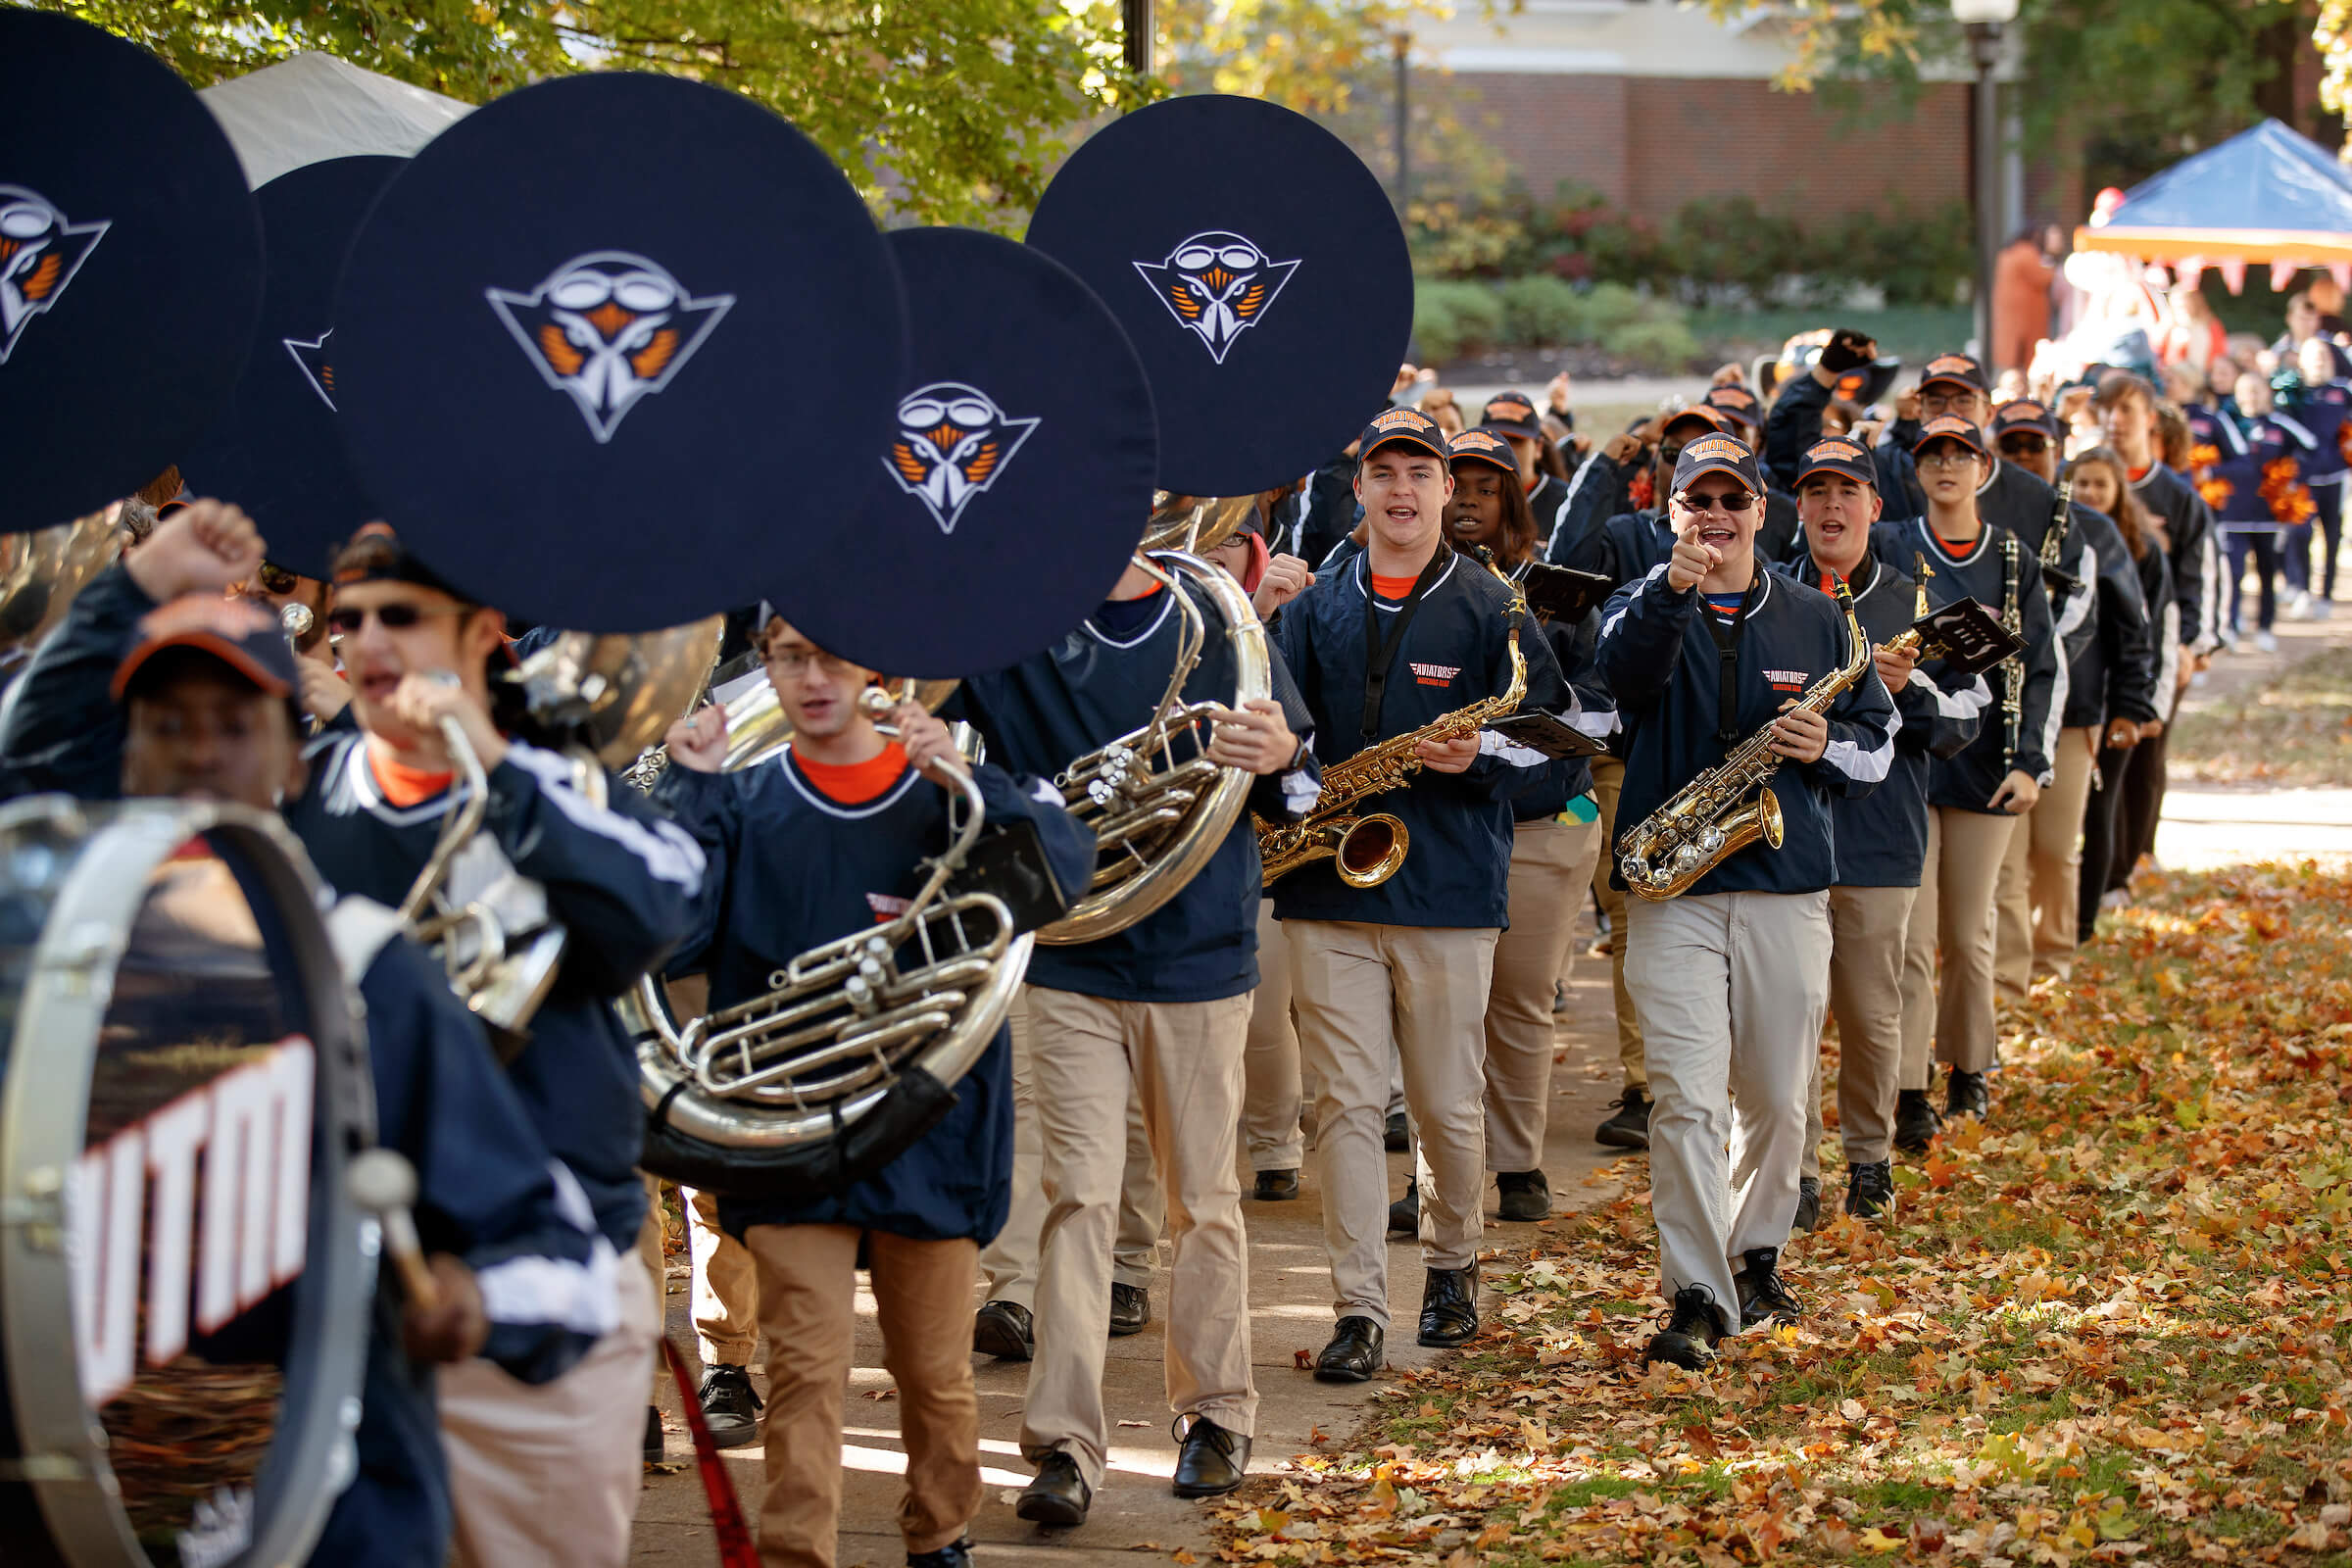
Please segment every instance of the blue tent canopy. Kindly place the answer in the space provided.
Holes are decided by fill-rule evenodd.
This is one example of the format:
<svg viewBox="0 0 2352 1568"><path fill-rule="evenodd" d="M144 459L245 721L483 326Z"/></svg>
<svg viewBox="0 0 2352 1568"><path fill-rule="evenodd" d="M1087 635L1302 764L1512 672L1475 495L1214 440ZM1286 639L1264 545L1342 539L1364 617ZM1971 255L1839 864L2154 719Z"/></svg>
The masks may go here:
<svg viewBox="0 0 2352 1568"><path fill-rule="evenodd" d="M2255 262L2316 266L2352 260L2352 176L2328 150L2276 120L2269 120L2230 139L2188 158L2132 188L2104 223L2076 230L2077 249L2114 252L2154 261Z"/></svg>

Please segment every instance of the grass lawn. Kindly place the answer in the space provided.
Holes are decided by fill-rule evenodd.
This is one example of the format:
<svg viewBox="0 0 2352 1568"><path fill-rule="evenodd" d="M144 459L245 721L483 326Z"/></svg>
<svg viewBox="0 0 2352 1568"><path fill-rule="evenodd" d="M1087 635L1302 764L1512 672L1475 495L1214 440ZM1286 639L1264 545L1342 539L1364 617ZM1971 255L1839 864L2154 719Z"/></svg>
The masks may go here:
<svg viewBox="0 0 2352 1568"><path fill-rule="evenodd" d="M2180 717L2167 754L2171 770L2201 782L2257 782L2274 787L2337 787L2352 785L2352 648L2337 646L2298 662L2272 686Z"/></svg>
<svg viewBox="0 0 2352 1568"><path fill-rule="evenodd" d="M1754 311L1697 310L1689 313L1689 325L1713 356L1745 360L1758 353L1776 353L1788 336L1824 326L1849 326L1875 335L1883 353L1899 356L1907 366L1917 367L1936 354L1959 348L1974 331L1971 308L1963 307L1898 307L1879 311L1775 310Z"/></svg>
<svg viewBox="0 0 2352 1568"><path fill-rule="evenodd" d="M1222 1560L1286 1564L1422 1562L1435 1564L1887 1562L2084 1565L2116 1561L2344 1563L2352 1544L2352 1153L2341 1134L2352 1088L2352 875L2274 864L2149 882L2080 957L2073 986L2044 988L2007 1017L1992 1124L1962 1123L1927 1158L1898 1165L1898 1216L1883 1228L1840 1217L1789 1248L1788 1273L1808 1310L1800 1326L1735 1340L1708 1375L1639 1365L1659 1307L1643 1160L1618 1164L1628 1192L1486 1265L1488 1332L1459 1359L1396 1377L1364 1433L1296 1459L1223 1503ZM1832 1213L1844 1184L1832 1136L1824 1177Z"/></svg>

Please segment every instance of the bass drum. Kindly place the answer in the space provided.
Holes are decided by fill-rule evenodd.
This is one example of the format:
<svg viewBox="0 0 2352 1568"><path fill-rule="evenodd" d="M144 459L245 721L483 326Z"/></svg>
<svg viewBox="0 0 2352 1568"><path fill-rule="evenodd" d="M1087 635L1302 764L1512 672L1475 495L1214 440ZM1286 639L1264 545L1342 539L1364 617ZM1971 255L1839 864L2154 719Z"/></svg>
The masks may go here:
<svg viewBox="0 0 2352 1568"><path fill-rule="evenodd" d="M0 1544L8 1568L258 1568L302 1562L353 1470L376 1242L344 1189L346 1159L371 1136L372 1102L355 998L336 961L307 860L277 821L236 808L156 801L96 808L49 796L0 807Z"/></svg>

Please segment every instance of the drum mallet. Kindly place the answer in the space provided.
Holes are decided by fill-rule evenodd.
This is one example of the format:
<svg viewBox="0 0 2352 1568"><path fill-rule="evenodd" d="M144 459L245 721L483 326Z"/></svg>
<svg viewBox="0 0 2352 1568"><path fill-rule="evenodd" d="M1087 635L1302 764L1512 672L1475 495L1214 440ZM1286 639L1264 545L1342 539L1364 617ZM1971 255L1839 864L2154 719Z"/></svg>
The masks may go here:
<svg viewBox="0 0 2352 1568"><path fill-rule="evenodd" d="M347 1189L355 1203L378 1217L384 1248L399 1273L405 1294L416 1307L428 1312L440 1306L441 1294L422 1251L411 1209L417 1194L417 1180L412 1163L395 1151L375 1147L355 1154L347 1170Z"/></svg>

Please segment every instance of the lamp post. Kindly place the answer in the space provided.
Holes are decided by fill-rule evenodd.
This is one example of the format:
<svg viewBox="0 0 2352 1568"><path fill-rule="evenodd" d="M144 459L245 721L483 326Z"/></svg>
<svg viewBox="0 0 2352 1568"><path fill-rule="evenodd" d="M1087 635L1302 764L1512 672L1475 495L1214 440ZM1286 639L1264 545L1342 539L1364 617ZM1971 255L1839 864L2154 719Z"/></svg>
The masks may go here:
<svg viewBox="0 0 2352 1568"><path fill-rule="evenodd" d="M1153 70L1154 0L1122 0L1121 8L1124 37L1124 63L1130 72L1138 76L1148 74Z"/></svg>
<svg viewBox="0 0 2352 1568"><path fill-rule="evenodd" d="M1412 41L1411 32L1400 30L1391 35L1395 68L1396 201L1399 215L1405 211L1410 197L1409 120L1409 57Z"/></svg>
<svg viewBox="0 0 2352 1568"><path fill-rule="evenodd" d="M2001 57L2005 26L2018 15L2019 0L1951 0L1953 18L1963 25L1977 74L1975 86L1974 193L1977 230L1977 259L1975 315L1978 355L1989 373L1993 368L1992 284L2002 239L2000 133L1996 73Z"/></svg>

